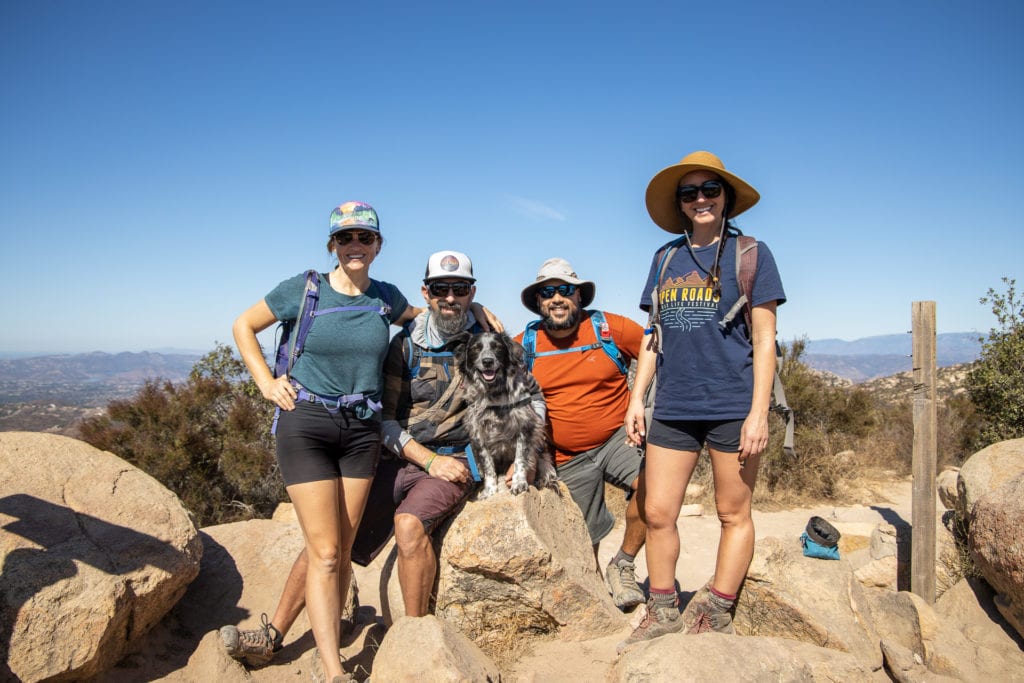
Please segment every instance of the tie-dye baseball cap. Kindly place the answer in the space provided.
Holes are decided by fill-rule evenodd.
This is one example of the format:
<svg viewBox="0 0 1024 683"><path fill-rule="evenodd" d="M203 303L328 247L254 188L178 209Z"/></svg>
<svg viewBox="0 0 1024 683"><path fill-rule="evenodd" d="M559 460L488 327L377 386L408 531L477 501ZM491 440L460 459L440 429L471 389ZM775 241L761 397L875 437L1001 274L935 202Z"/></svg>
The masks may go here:
<svg viewBox="0 0 1024 683"><path fill-rule="evenodd" d="M330 216L329 236L333 236L337 232L349 229L365 229L380 233L378 215L371 205L362 202L356 201L350 201L342 204L333 209Z"/></svg>

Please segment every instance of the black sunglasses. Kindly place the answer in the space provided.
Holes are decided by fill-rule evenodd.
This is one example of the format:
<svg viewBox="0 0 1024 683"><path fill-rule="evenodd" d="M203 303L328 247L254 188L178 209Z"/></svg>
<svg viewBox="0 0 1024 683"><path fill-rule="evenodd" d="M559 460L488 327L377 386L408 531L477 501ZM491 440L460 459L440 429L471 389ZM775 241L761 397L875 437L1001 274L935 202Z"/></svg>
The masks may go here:
<svg viewBox="0 0 1024 683"><path fill-rule="evenodd" d="M345 245L349 243L355 238L363 245L372 245L377 241L378 237L377 233L362 231L344 231L335 233L334 238L338 244Z"/></svg>
<svg viewBox="0 0 1024 683"><path fill-rule="evenodd" d="M677 188L677 198L683 202L688 203L696 201L699 192L709 199L713 199L719 196L723 189L723 184L715 180L708 180L699 186L695 185L685 185Z"/></svg>
<svg viewBox="0 0 1024 683"><path fill-rule="evenodd" d="M563 297L568 297L573 295L577 291L577 286L572 284L562 284L557 286L547 285L537 289L537 294L543 299L550 299L557 293Z"/></svg>
<svg viewBox="0 0 1024 683"><path fill-rule="evenodd" d="M449 282L430 282L428 285L428 290L433 297L442 298L448 296L449 291L456 297L463 297L470 293L472 285L465 282L447 283Z"/></svg>

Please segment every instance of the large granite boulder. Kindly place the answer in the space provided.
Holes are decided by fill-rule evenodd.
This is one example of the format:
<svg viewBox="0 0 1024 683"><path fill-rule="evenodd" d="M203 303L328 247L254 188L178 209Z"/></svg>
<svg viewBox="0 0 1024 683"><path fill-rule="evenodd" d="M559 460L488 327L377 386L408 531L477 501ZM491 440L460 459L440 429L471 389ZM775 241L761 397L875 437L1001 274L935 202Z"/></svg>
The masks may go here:
<svg viewBox="0 0 1024 683"><path fill-rule="evenodd" d="M557 490L530 490L516 497L506 492L482 502L470 502L453 521L444 538L441 552L435 614L454 624L487 652L489 640L506 637L510 630L528 638L531 634L556 634L564 640L583 640L613 633L627 624L627 619L613 604L602 576L597 571L591 543L580 511L563 485Z"/></svg>
<svg viewBox="0 0 1024 683"><path fill-rule="evenodd" d="M983 496L975 503L969 534L970 555L978 569L987 582L1000 593L995 604L1004 617L1020 634L1024 636L1024 474L1020 474L1004 485Z"/></svg>
<svg viewBox="0 0 1024 683"><path fill-rule="evenodd" d="M875 670L852 654L779 637L751 637L709 633L696 636L673 634L634 645L627 649L612 668L606 680L610 682L627 683L638 681L758 681L797 682L872 681L887 683L890 679L880 670Z"/></svg>
<svg viewBox="0 0 1024 683"><path fill-rule="evenodd" d="M957 499L958 513L962 519L969 519L975 503L983 496L1006 483L1024 471L1024 437L995 443L972 455L961 467L957 483Z"/></svg>
<svg viewBox="0 0 1024 683"><path fill-rule="evenodd" d="M428 615L423 617L403 617L393 624L377 650L372 673L374 679L396 683L418 683L425 680L437 683L484 682L489 681L496 683L501 679L499 669L478 647L450 623L438 619L434 616Z"/></svg>
<svg viewBox="0 0 1024 683"><path fill-rule="evenodd" d="M851 653L871 671L881 670L882 662L876 634L860 620L869 609L864 586L854 578L853 568L845 558L836 561L810 558L803 555L800 544L769 537L757 542L752 562L736 603L734 625L738 634L779 637L806 642L816 646Z"/></svg>
<svg viewBox="0 0 1024 683"><path fill-rule="evenodd" d="M76 440L52 434L0 432L0 560L3 580L0 586L0 649L7 653L0 665L0 680L80 679L92 676L112 666L175 605L199 570L202 547L197 530L178 498L153 478L118 457Z"/></svg>

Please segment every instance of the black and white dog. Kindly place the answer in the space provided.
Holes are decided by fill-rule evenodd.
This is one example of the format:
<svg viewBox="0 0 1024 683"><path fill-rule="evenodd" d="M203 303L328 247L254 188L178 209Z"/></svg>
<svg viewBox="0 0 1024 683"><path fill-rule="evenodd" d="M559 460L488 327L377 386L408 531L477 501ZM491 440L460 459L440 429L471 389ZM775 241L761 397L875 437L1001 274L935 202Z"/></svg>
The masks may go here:
<svg viewBox="0 0 1024 683"><path fill-rule="evenodd" d="M531 395L540 390L525 365L523 347L504 334L482 333L472 337L458 352L458 365L463 378L467 408L464 420L482 471L484 486L477 498L484 499L497 493L499 476L503 477L509 465L514 464L511 492L518 495L528 488L527 471L536 470L535 485L539 488L554 485L557 475L547 443L545 423L531 405Z"/></svg>

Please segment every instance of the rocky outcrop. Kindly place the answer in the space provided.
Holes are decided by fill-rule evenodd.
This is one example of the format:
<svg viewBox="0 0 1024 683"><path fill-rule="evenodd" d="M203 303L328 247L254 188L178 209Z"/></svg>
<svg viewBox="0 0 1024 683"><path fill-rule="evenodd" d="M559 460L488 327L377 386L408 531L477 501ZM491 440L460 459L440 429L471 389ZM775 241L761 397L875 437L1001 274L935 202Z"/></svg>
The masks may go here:
<svg viewBox="0 0 1024 683"><path fill-rule="evenodd" d="M373 676L375 680L397 683L418 683L425 681L440 683L457 683L461 682L498 683L500 676L498 668L477 646L451 624L430 615L419 618L402 617L391 627L380 646L374 661Z"/></svg>
<svg viewBox="0 0 1024 683"><path fill-rule="evenodd" d="M486 651L488 640L502 638L511 631L524 635L557 633L564 640L583 640L611 633L626 625L626 618L616 609L600 574L596 571L592 548L581 513L563 484L558 491L530 489L522 495L500 494L483 502L470 502L452 523L443 539L435 614L458 627Z"/></svg>
<svg viewBox="0 0 1024 683"><path fill-rule="evenodd" d="M960 470L957 483L958 497L958 514L964 519L969 519L975 503L983 496L1006 483L1024 471L1024 438L1020 438L996 443L972 455L963 465Z"/></svg>
<svg viewBox="0 0 1024 683"><path fill-rule="evenodd" d="M1000 594L996 600L996 605L1002 615L1020 634L1024 636L1024 474L1020 474L1004 485L981 497L974 506L969 535L971 557L985 580Z"/></svg>
<svg viewBox="0 0 1024 683"><path fill-rule="evenodd" d="M959 495L957 487L957 483L959 478L959 468L949 468L944 470L937 475L936 482L937 490L940 501L947 510L957 510L959 506Z"/></svg>
<svg viewBox="0 0 1024 683"><path fill-rule="evenodd" d="M871 670L880 670L882 663L874 634L859 622L857 612L867 611L864 585L853 578L853 570L846 558L838 561L813 559L804 556L798 543L787 543L775 538L766 538L756 543L754 557L737 601L734 622L737 633L744 635L770 636L802 641L816 646L850 653Z"/></svg>
<svg viewBox="0 0 1024 683"><path fill-rule="evenodd" d="M197 530L179 500L156 480L117 457L76 440L49 434L0 432L0 548L3 582L0 592L0 649L7 652L6 662L0 662L0 679L86 678L112 666L175 605L199 571L202 548Z"/></svg>
<svg viewBox="0 0 1024 683"><path fill-rule="evenodd" d="M637 681L799 681L803 682L870 681L885 683L890 680L882 671L875 670L852 654L780 637L749 638L740 636L710 633L697 636L673 634L631 646L614 665L607 678L609 682L631 683Z"/></svg>

